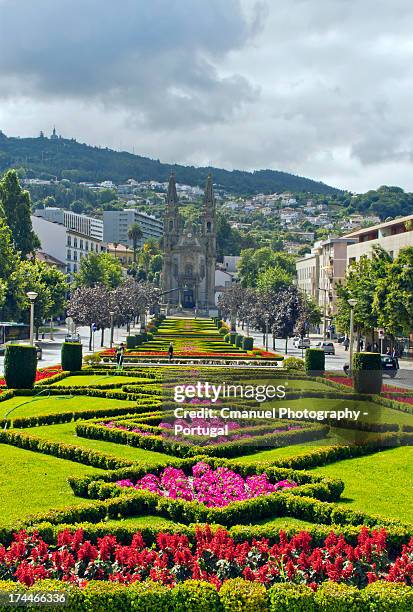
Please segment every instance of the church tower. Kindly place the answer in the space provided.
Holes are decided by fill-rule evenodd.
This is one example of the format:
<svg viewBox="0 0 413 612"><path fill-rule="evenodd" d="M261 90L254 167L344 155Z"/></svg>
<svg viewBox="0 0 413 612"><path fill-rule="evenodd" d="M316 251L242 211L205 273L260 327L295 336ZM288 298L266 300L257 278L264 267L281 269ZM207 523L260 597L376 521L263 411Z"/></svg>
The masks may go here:
<svg viewBox="0 0 413 612"><path fill-rule="evenodd" d="M213 187L212 176L209 174L207 179L204 196L203 227L203 233L205 248L205 309L215 308L215 279L216 257L216 207Z"/></svg>
<svg viewBox="0 0 413 612"><path fill-rule="evenodd" d="M164 219L164 231L163 235L164 249L164 261L162 279L162 290L166 292L174 289L176 284L174 278L173 257L174 249L178 243L181 226L179 211L179 206L176 185L175 173L172 173L169 180L168 189L166 199L166 207ZM178 292L171 292L167 297L166 302L172 302L178 301Z"/></svg>

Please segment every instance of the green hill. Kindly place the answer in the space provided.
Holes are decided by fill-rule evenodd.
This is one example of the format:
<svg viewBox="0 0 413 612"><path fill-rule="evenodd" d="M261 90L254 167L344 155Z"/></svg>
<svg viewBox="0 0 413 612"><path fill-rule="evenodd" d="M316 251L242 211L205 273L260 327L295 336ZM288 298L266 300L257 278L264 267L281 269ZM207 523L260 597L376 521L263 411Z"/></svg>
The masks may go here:
<svg viewBox="0 0 413 612"><path fill-rule="evenodd" d="M209 171L213 174L214 182L228 191L241 194L269 193L286 191L330 195L340 193L339 190L320 182L283 172L268 169L250 172L236 170L231 171L210 167L200 167L166 164L156 160L126 152L118 152L110 149L91 146L69 139L60 138L52 139L41 136L37 138L22 138L8 137L0 131L0 173L11 167L24 168L27 177L68 179L74 182L86 181L93 182L100 182L104 180L111 180L117 184L123 183L128 179L166 181L173 170L176 174L177 181L185 184L203 186Z"/></svg>

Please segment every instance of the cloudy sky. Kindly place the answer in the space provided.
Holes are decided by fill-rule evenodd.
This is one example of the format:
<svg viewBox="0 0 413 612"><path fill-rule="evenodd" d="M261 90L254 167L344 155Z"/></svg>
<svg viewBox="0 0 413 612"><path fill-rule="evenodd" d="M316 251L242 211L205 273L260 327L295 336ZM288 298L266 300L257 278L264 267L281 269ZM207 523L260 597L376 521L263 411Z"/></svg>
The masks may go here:
<svg viewBox="0 0 413 612"><path fill-rule="evenodd" d="M413 2L405 0L175 0L0 0L0 127L7 135L36 136L42 130L49 134L54 124L63 136L178 163L247 169L270 168L289 171L357 192L385 184L395 184L413 192Z"/></svg>

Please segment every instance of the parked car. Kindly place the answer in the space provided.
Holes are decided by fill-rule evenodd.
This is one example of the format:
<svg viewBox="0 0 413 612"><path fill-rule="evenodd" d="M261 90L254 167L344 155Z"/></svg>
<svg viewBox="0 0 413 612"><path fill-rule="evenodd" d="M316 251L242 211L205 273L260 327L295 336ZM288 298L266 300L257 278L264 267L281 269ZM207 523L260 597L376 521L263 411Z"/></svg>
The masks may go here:
<svg viewBox="0 0 413 612"><path fill-rule="evenodd" d="M80 334L76 333L71 333L73 334L67 334L65 337L64 341L67 342L73 342L80 343L81 341Z"/></svg>
<svg viewBox="0 0 413 612"><path fill-rule="evenodd" d="M342 343L343 343L346 337L345 335L342 335L338 336L336 341L341 344Z"/></svg>
<svg viewBox="0 0 413 612"><path fill-rule="evenodd" d="M317 343L316 347L320 349L324 350L325 354L335 355L335 350L334 346L332 342L323 341Z"/></svg>
<svg viewBox="0 0 413 612"><path fill-rule="evenodd" d="M295 339L293 344L295 348L301 349L310 348L311 345L310 338L306 337L301 338Z"/></svg>

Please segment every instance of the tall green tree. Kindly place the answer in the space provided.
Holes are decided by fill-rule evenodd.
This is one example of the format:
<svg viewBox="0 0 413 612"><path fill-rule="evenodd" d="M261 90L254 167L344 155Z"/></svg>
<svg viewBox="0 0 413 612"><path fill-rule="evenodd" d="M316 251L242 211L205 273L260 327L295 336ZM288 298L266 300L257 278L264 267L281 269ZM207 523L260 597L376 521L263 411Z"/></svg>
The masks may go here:
<svg viewBox="0 0 413 612"><path fill-rule="evenodd" d="M238 266L239 277L242 286L247 287L256 287L259 275L268 269L278 267L292 278L295 274L295 256L282 252L273 251L270 247L263 247L259 249L245 249L241 251L241 257Z"/></svg>
<svg viewBox="0 0 413 612"><path fill-rule="evenodd" d="M357 303L354 309L354 326L360 332L373 334L373 330L379 326L379 310L372 307L378 287L383 281L387 284L389 269L392 260L389 254L383 249L379 247L375 247L371 258L364 256L358 261L350 265L343 283L337 287L337 306L336 325L342 331L348 333L350 325L350 307L347 299L356 299Z"/></svg>
<svg viewBox="0 0 413 612"><path fill-rule="evenodd" d="M109 289L113 289L119 285L122 279L122 267L119 261L107 253L90 253L88 256L83 258L80 263L79 270L74 276L74 287L95 287L99 285L105 286Z"/></svg>
<svg viewBox="0 0 413 612"><path fill-rule="evenodd" d="M133 262L136 263L137 254L138 246L139 242L143 236L143 232L139 223L135 222L128 229L128 238L132 241L133 255Z"/></svg>
<svg viewBox="0 0 413 612"><path fill-rule="evenodd" d="M20 267L20 259L13 247L11 232L4 218L0 217L0 320L18 319L24 299L24 295L20 285L18 272Z"/></svg>
<svg viewBox="0 0 413 612"><path fill-rule="evenodd" d="M413 329L413 247L408 247L401 250L396 259L387 267L387 275L378 282L373 304L373 309L376 314L379 325L383 326L387 332L395 336L399 335L408 336Z"/></svg>
<svg viewBox="0 0 413 612"><path fill-rule="evenodd" d="M40 243L36 235L33 230L30 216L31 212L31 202L29 193L21 188L16 170L8 170L0 182L0 202L6 222L10 229L14 246L16 250L20 252L22 257L25 257L39 247Z"/></svg>

